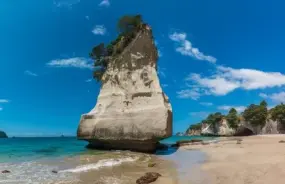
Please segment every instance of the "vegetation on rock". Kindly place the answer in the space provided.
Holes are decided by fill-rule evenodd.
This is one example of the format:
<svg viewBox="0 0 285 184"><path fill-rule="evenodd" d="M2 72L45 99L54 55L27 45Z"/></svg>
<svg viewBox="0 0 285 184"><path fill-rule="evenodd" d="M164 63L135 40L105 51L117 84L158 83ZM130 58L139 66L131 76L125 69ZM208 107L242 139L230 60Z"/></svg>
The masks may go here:
<svg viewBox="0 0 285 184"><path fill-rule="evenodd" d="M277 121L283 125L285 125L285 106L282 102L280 105L278 105L270 110L270 114L272 119L275 121Z"/></svg>
<svg viewBox="0 0 285 184"><path fill-rule="evenodd" d="M201 122L204 123L211 125L209 124L215 124L220 122L224 117L225 116L220 113L221 112L217 112L213 114L209 114L206 119Z"/></svg>
<svg viewBox="0 0 285 184"><path fill-rule="evenodd" d="M112 59L122 53L122 52L130 43L136 36L138 32L144 28L145 28L146 24L143 23L141 15L136 15L134 16L123 16L118 22L117 26L119 33L118 37L113 41L106 46L102 43L94 47L89 55L94 61L94 66L95 68L93 73L93 77L98 81L102 81L102 78L108 66L108 64L111 60Z"/></svg>
<svg viewBox="0 0 285 184"><path fill-rule="evenodd" d="M263 127L265 125L268 113L267 110L267 104L264 100L258 105L252 104L248 107L245 110L242 114L245 120L245 121L249 122L252 126L259 126L259 125Z"/></svg>
<svg viewBox="0 0 285 184"><path fill-rule="evenodd" d="M227 116L226 114L226 117L228 124L230 127L231 128L235 129L237 128L240 121L239 120L238 113L235 108L231 108L228 114Z"/></svg>
<svg viewBox="0 0 285 184"><path fill-rule="evenodd" d="M194 124L190 125L189 130L201 130L202 126L202 123L196 123L198 124Z"/></svg>
<svg viewBox="0 0 285 184"><path fill-rule="evenodd" d="M249 105L241 114L238 114L237 110L233 108L229 110L228 114L224 115L219 112L213 113L214 114L209 114L206 119L202 120L201 122L197 124L193 124L188 128L187 132L189 132L189 130L201 130L203 124L212 125L216 125L216 123L218 123L224 118L227 120L229 127L233 129L237 129L239 127L241 120L243 120L249 122L253 127L259 126L263 127L265 124L269 114L274 121L277 121L285 125L285 105L283 104L277 105L277 106L273 108L268 112L267 108L267 104L265 100L261 101L259 105L253 104Z"/></svg>

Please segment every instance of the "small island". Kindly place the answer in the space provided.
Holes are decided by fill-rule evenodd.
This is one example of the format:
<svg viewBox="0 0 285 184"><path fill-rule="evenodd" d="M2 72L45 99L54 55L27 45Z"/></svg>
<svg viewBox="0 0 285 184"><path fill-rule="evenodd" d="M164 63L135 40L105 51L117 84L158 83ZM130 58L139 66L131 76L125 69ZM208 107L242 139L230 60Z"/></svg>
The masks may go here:
<svg viewBox="0 0 285 184"><path fill-rule="evenodd" d="M7 134L5 132L0 130L0 138L8 138Z"/></svg>

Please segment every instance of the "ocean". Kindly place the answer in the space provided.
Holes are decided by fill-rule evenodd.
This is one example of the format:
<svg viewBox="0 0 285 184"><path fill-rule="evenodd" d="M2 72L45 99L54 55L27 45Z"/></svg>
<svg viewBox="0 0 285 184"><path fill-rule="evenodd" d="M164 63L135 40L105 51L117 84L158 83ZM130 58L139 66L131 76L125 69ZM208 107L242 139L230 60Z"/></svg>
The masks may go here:
<svg viewBox="0 0 285 184"><path fill-rule="evenodd" d="M173 183L178 182L183 176L179 175L180 169L186 166L186 171L190 166L203 161L205 156L198 151L187 152L181 152L173 148L166 151L160 151L153 155L138 153L127 151L109 151L89 150L85 148L87 142L78 140L74 137L56 137L44 138L18 138L0 139L0 172L7 169L12 173L4 174L0 174L0 183L11 184L20 184L71 183L78 184L82 183L86 184L91 183L98 182L110 184L124 183L122 184L134 183L135 179L145 172L150 171L154 168L147 168L149 162L160 163L156 167L154 171L159 171L169 178L174 179ZM208 137L192 136L174 136L167 139L160 141L165 144L172 144L179 140L192 139L213 139ZM180 159L188 157L186 165L182 165L186 162ZM172 182L165 181L167 184Z"/></svg>

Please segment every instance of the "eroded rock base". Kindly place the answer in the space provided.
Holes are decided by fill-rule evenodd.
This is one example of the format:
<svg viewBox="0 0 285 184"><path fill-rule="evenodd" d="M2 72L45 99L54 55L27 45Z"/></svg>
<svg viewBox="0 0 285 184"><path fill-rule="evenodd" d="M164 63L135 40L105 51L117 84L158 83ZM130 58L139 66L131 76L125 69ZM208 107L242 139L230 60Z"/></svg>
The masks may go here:
<svg viewBox="0 0 285 184"><path fill-rule="evenodd" d="M156 149L157 151L158 143L155 141L140 141L120 140L103 140L91 139L93 140L88 140L89 144L88 143L87 148L93 149L106 150L127 150L139 152L150 153L155 153Z"/></svg>

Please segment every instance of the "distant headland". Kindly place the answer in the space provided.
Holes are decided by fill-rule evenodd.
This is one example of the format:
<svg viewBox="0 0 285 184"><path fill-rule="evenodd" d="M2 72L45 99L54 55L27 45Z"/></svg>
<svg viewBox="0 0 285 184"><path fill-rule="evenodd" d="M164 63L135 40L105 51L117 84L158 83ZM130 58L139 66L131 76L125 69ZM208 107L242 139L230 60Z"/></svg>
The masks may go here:
<svg viewBox="0 0 285 184"><path fill-rule="evenodd" d="M5 132L0 130L0 138L8 138L7 134Z"/></svg>

